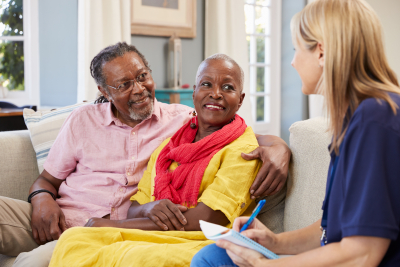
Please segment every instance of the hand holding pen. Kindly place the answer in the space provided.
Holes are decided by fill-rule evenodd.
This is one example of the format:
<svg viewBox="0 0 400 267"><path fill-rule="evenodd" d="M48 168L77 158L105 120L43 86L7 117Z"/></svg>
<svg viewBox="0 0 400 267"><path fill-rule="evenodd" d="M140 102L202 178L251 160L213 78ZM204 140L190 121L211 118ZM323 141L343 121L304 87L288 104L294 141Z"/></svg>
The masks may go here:
<svg viewBox="0 0 400 267"><path fill-rule="evenodd" d="M255 209L253 210L252 214L248 220L242 227L239 232L241 233L242 232L246 230L251 224L255 218L259 213L264 205L266 201L265 199L260 201L259 201Z"/></svg>

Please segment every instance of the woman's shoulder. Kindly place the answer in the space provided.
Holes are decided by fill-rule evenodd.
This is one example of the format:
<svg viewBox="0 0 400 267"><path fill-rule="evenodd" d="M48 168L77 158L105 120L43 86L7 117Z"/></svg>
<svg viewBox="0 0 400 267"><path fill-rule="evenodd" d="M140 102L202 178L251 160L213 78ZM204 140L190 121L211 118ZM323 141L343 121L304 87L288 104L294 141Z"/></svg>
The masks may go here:
<svg viewBox="0 0 400 267"><path fill-rule="evenodd" d="M351 124L360 123L365 125L370 124L378 124L392 129L399 133L400 133L400 95L393 93L389 93L389 95L394 102L398 106L397 108L396 115L393 110L387 101L381 99L371 98L366 99L362 101L353 116Z"/></svg>
<svg viewBox="0 0 400 267"><path fill-rule="evenodd" d="M253 130L250 126L248 126L243 134L227 146L225 147L230 148L234 148L241 149L247 147L254 147L254 148L258 147L258 143L257 139Z"/></svg>

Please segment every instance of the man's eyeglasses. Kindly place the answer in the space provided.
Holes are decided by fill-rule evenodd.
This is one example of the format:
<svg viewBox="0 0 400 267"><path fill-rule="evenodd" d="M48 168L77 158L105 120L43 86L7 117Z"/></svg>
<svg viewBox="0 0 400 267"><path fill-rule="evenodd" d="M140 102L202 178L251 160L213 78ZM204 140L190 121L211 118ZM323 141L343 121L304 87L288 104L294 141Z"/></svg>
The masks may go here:
<svg viewBox="0 0 400 267"><path fill-rule="evenodd" d="M134 80L129 80L122 83L115 87L110 85L106 85L108 86L112 88L113 88L119 92L125 92L132 89L134 87L134 83L136 82L140 85L142 85L147 82L150 77L150 74L147 72L145 72L136 77L136 79Z"/></svg>

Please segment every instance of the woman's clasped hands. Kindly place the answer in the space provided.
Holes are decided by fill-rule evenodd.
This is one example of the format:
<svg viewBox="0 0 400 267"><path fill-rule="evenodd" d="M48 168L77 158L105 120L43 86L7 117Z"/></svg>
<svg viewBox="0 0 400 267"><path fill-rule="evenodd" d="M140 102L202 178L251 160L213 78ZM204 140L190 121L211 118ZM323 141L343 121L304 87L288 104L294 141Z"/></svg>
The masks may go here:
<svg viewBox="0 0 400 267"><path fill-rule="evenodd" d="M141 217L146 217L153 221L157 226L166 231L169 230L176 230L185 231L184 226L188 223L183 213L188 210L188 208L179 204L175 204L168 199L163 199L157 201L146 203L148 204L141 205L141 211L140 213Z"/></svg>

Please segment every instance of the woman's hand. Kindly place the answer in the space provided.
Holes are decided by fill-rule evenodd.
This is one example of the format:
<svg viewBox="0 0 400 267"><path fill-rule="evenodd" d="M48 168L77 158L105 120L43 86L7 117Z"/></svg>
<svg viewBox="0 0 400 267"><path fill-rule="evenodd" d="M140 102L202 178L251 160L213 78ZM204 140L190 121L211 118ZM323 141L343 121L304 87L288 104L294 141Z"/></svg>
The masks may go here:
<svg viewBox="0 0 400 267"><path fill-rule="evenodd" d="M215 243L220 247L226 249L226 251L229 256L235 264L241 267L263 266L267 266L267 263L268 259L266 258L261 254L256 251L236 245L228 241L223 240L219 240Z"/></svg>
<svg viewBox="0 0 400 267"><path fill-rule="evenodd" d="M254 266L265 266L268 260L261 254L253 250L245 248L241 246L236 245L228 241L222 240L217 240L216 245L227 250L227 253L235 264L241 267L243 266L247 267ZM273 251L273 249L276 245L277 241L276 235L265 226L257 219L255 219L248 229L241 233L243 235L251 239ZM243 225L248 221L249 217L239 217L235 219L232 230L239 232Z"/></svg>
<svg viewBox="0 0 400 267"><path fill-rule="evenodd" d="M85 227L119 227L116 225L116 221L108 219L101 218L97 218L93 217L94 218L90 218L84 226Z"/></svg>
<svg viewBox="0 0 400 267"><path fill-rule="evenodd" d="M184 227L187 223L185 216L181 213L187 211L188 208L184 206L172 203L169 199L164 199L160 200L141 205L141 213L142 217L147 217L152 221L159 227L164 230L185 230Z"/></svg>
<svg viewBox="0 0 400 267"><path fill-rule="evenodd" d="M274 248L277 246L277 236L256 218L250 225L248 229L241 233L243 235L251 239L274 252ZM240 232L240 230L244 224L248 221L249 217L238 217L234 221L232 229L238 232Z"/></svg>
<svg viewBox="0 0 400 267"><path fill-rule="evenodd" d="M263 163L250 189L250 193L253 199L270 195L272 195L278 192L284 187L288 174L289 163L291 156L291 151L285 142L277 136L258 136L257 139L260 146L253 151L247 154L243 153L242 154L243 159L247 160L260 159Z"/></svg>

